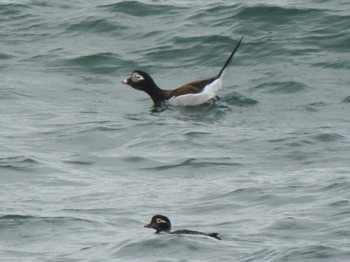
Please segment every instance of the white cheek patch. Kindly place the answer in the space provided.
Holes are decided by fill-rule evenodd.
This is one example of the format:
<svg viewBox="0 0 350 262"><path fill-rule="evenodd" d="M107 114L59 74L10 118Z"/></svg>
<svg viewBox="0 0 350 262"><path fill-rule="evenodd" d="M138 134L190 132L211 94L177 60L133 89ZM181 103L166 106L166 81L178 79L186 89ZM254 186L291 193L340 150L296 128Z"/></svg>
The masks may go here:
<svg viewBox="0 0 350 262"><path fill-rule="evenodd" d="M156 220L157 224L166 223L167 223L167 222L159 218Z"/></svg>
<svg viewBox="0 0 350 262"><path fill-rule="evenodd" d="M137 73L133 73L131 77L131 80L134 82L138 82L144 80L144 77Z"/></svg>

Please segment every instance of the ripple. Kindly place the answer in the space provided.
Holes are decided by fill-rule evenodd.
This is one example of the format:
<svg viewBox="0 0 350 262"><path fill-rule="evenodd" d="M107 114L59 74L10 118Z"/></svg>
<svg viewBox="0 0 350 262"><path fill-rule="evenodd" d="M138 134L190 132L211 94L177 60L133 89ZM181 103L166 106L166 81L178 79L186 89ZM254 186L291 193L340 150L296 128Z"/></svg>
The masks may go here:
<svg viewBox="0 0 350 262"><path fill-rule="evenodd" d="M327 106L328 104L324 102L313 102L315 103L311 103L305 106L305 109L310 112L315 112L319 111L319 109Z"/></svg>
<svg viewBox="0 0 350 262"><path fill-rule="evenodd" d="M137 1L123 1L121 2L109 5L102 5L99 7L104 8L105 8L112 12L117 12L139 17L152 16L162 15L167 14L175 14L182 10L183 8L172 6L174 5L170 5L160 4L159 5L153 4L148 4Z"/></svg>
<svg viewBox="0 0 350 262"><path fill-rule="evenodd" d="M263 21L271 23L287 23L294 20L297 17L319 16L322 12L322 10L315 9L297 8L277 6L265 5L257 5L253 6L245 7L238 12L237 17L241 17L259 20L260 22L263 18Z"/></svg>
<svg viewBox="0 0 350 262"><path fill-rule="evenodd" d="M322 189L322 191L333 190L331 191L339 192L341 190L347 191L346 190L350 189L350 183L346 181L342 181L340 182L331 182ZM343 199L341 202L337 201L338 205L340 203L344 203ZM344 201L347 202L349 201Z"/></svg>
<svg viewBox="0 0 350 262"><path fill-rule="evenodd" d="M13 214L8 214L10 215L4 215L0 217L0 220L22 220L20 219L24 220L33 218L33 216L19 215L15 214L17 215Z"/></svg>
<svg viewBox="0 0 350 262"><path fill-rule="evenodd" d="M222 157L220 158L207 158L209 159L203 158L204 159L192 158L180 159L176 161L171 161L168 163L154 166L150 167L144 168L146 170L150 170L157 171L162 170L175 169L181 167L186 167L201 168L205 167L224 166L241 166L242 164L234 162L231 161L233 160L229 157Z"/></svg>
<svg viewBox="0 0 350 262"><path fill-rule="evenodd" d="M308 220L302 219L298 219L291 217L286 217L288 218L281 219L277 221L271 226L269 230L276 231L286 231L284 230L290 231L288 230L296 231L311 230L316 229L320 226Z"/></svg>
<svg viewBox="0 0 350 262"><path fill-rule="evenodd" d="M73 58L59 62L56 62L54 66L59 66L63 68L61 69L69 71L74 70L79 71L92 72L98 74L108 74L116 72L120 68L122 63L120 58L117 54L111 53L105 52L107 53L99 53L86 55Z"/></svg>
<svg viewBox="0 0 350 262"><path fill-rule="evenodd" d="M66 30L69 32L76 32L74 31L85 33L87 32L92 33L98 33L98 34L107 32L108 33L112 32L113 31L120 32L121 30L125 30L128 28L127 27L117 23L113 23L109 21L106 19L97 19L94 17L90 17L85 20L68 26Z"/></svg>
<svg viewBox="0 0 350 262"><path fill-rule="evenodd" d="M23 4L11 3L0 3L0 21L2 21L4 17L9 16L16 16L21 15L29 9L29 6Z"/></svg>
<svg viewBox="0 0 350 262"><path fill-rule="evenodd" d="M63 222L92 222L90 221L85 219L70 217L45 217L35 216L25 215L11 214L7 214L9 215L4 215L0 217L1 225L3 228L7 228L19 226L28 223L36 223L34 224L41 223L60 224Z"/></svg>
<svg viewBox="0 0 350 262"><path fill-rule="evenodd" d="M173 41L176 46L180 45L184 45L186 46L191 45L195 45L195 46L199 45L203 45L203 43L204 43L209 46L216 46L225 44L227 46L233 46L233 41L231 37L222 35L214 34L214 35L194 36L188 36L184 37L176 36L173 37Z"/></svg>
<svg viewBox="0 0 350 262"><path fill-rule="evenodd" d="M242 107L251 106L258 104L258 101L254 99L250 98L236 92L234 92L224 96L220 101L222 101L230 105Z"/></svg>
<svg viewBox="0 0 350 262"><path fill-rule="evenodd" d="M263 83L255 87L257 89L262 89L267 91L263 91L267 93L286 94L291 94L301 92L306 90L310 88L306 85L300 82L294 81L285 81L283 82L277 81L273 82Z"/></svg>
<svg viewBox="0 0 350 262"><path fill-rule="evenodd" d="M91 160L77 159L71 159L67 160L63 160L64 163L72 164L77 165L88 166L94 164L95 162Z"/></svg>
<svg viewBox="0 0 350 262"><path fill-rule="evenodd" d="M203 18L206 19L208 18L208 13L209 13L215 16L215 14L221 17L225 17L223 16L229 15L229 16L222 20L229 20L233 21L229 18L233 18L232 16L236 17L239 7L243 7L239 4L227 2L224 4L217 3L213 4L210 4L207 6L200 8L197 13L196 11L192 16L191 14L190 19L199 20ZM220 22L221 25L221 20Z"/></svg>
<svg viewBox="0 0 350 262"><path fill-rule="evenodd" d="M0 60L5 60L14 58L15 56L2 53L0 53Z"/></svg>
<svg viewBox="0 0 350 262"><path fill-rule="evenodd" d="M18 155L20 156L2 157L0 159L0 168L16 170L20 170L22 171L34 168L40 163L34 159L34 158L26 156L22 156Z"/></svg>
<svg viewBox="0 0 350 262"><path fill-rule="evenodd" d="M347 96L347 97L343 99L343 103L350 103L350 96Z"/></svg>
<svg viewBox="0 0 350 262"><path fill-rule="evenodd" d="M328 205L332 207L333 207L333 206L338 208L339 207L350 207L350 201L348 200L338 200L340 201L336 201ZM340 187L338 185L331 185L327 187L333 189L335 187L336 189ZM345 189L341 187L339 188L341 189Z"/></svg>
<svg viewBox="0 0 350 262"><path fill-rule="evenodd" d="M312 137L317 141L322 142L333 142L341 140L345 139L344 138L344 137L338 134L334 133L326 133L324 134L320 134Z"/></svg>
<svg viewBox="0 0 350 262"><path fill-rule="evenodd" d="M313 66L328 69L335 69L333 70L340 69L350 69L350 65L348 60L341 58L342 59L338 59L335 61L330 61L314 63L312 64Z"/></svg>
<svg viewBox="0 0 350 262"><path fill-rule="evenodd" d="M216 241L206 237L196 236L192 236L172 235L168 234L166 235L158 235L154 236L150 239L133 241L126 241L123 246L120 247L115 250L114 256L120 258L124 258L124 260L133 261L143 261L145 256L149 257L149 253L148 250L153 250L155 256L149 261L188 261L183 259L175 259L179 257L179 252L186 252L191 258L195 253L200 262L211 258L209 261L216 261L217 257L215 253L220 249L223 253L228 246L222 246ZM166 249L169 260L159 259L159 252L162 252Z"/></svg>
<svg viewBox="0 0 350 262"><path fill-rule="evenodd" d="M341 253L343 253L343 258L345 258L345 252L344 254L341 250L325 245L307 245L305 246L296 248L292 248L288 251L287 251L285 255L282 255L278 261L303 261L315 259L322 259L333 258L330 260L335 261L336 257L340 258L342 257Z"/></svg>

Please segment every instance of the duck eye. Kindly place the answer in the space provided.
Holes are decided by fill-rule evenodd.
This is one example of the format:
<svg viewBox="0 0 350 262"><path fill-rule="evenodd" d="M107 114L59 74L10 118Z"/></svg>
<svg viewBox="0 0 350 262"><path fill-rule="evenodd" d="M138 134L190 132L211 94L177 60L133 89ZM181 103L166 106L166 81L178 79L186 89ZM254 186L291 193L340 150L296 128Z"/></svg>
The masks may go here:
<svg viewBox="0 0 350 262"><path fill-rule="evenodd" d="M167 223L165 221L159 218L157 218L156 222L158 223L156 224Z"/></svg>
<svg viewBox="0 0 350 262"><path fill-rule="evenodd" d="M134 82L138 82L144 80L144 77L141 75L137 73L135 73L132 75L132 79Z"/></svg>

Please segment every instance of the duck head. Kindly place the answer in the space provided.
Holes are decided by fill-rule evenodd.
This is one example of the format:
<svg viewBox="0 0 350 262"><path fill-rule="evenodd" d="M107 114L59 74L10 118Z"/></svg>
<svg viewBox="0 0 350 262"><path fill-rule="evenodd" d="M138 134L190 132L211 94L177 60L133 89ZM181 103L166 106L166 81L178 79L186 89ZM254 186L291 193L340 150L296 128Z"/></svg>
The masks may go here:
<svg viewBox="0 0 350 262"><path fill-rule="evenodd" d="M144 226L144 227L148 228L152 228L156 230L156 234L160 233L161 232L170 232L171 228L171 223L169 219L165 216L161 215L156 215L154 216L153 216L150 223Z"/></svg>
<svg viewBox="0 0 350 262"><path fill-rule="evenodd" d="M154 81L150 75L143 71L139 70L135 70L131 75L129 78L122 80L122 83L126 84L134 88L134 89L141 90L147 92L148 89L152 89L151 88L156 86L155 82Z"/></svg>

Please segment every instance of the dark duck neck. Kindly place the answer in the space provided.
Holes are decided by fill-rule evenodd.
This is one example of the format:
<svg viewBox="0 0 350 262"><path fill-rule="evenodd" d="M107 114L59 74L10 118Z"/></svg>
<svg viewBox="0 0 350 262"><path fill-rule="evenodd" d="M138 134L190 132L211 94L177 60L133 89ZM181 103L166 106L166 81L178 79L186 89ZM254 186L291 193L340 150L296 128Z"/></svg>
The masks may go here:
<svg viewBox="0 0 350 262"><path fill-rule="evenodd" d="M163 105L163 104L168 98L165 93L165 91L160 88L153 82L152 85L149 86L145 89L144 90L151 98L155 106L159 106Z"/></svg>

